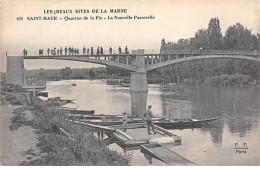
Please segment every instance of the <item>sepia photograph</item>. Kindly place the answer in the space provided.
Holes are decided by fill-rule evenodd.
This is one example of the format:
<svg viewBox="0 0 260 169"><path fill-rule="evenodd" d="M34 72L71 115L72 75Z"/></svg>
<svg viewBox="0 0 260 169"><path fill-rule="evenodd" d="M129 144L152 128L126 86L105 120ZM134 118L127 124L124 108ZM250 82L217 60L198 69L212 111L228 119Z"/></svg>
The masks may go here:
<svg viewBox="0 0 260 169"><path fill-rule="evenodd" d="M254 0L47 0L0 0L0 166L7 166L178 166L260 166L260 11L260 0Z"/></svg>

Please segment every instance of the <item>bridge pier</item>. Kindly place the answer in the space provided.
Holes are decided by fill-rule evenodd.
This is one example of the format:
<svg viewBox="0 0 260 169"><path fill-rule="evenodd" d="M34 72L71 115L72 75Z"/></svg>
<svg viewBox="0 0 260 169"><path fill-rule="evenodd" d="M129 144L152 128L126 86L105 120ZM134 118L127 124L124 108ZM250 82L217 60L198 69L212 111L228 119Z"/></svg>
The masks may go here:
<svg viewBox="0 0 260 169"><path fill-rule="evenodd" d="M145 66L145 56L136 56L136 64L137 62L136 68L136 72L131 72L130 91L133 92L148 92L147 80Z"/></svg>
<svg viewBox="0 0 260 169"><path fill-rule="evenodd" d="M148 90L146 73L145 66L145 56L136 56L136 72L131 72L130 90L131 98L131 104L132 114L137 116L138 117L142 117L145 110L146 110L147 98Z"/></svg>
<svg viewBox="0 0 260 169"><path fill-rule="evenodd" d="M24 86L25 85L24 66L24 58L20 56L6 56L6 61L7 65L6 68L7 76L6 83L9 84Z"/></svg>

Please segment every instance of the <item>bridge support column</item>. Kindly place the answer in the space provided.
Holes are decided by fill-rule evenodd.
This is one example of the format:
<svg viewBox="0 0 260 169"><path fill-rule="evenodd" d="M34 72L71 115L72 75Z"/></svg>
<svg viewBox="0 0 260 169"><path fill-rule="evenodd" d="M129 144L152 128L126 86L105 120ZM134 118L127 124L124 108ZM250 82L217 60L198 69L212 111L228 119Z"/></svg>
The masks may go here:
<svg viewBox="0 0 260 169"><path fill-rule="evenodd" d="M131 96L131 101L132 113L133 115L137 115L138 117L142 117L145 110L146 109L147 97L148 90L146 73L145 66L145 56L136 56L136 64L137 62L136 69L137 67L136 72L131 72L130 90Z"/></svg>
<svg viewBox="0 0 260 169"><path fill-rule="evenodd" d="M24 86L25 85L24 72L24 61L23 57L19 56L6 56L7 62L6 60L7 66L6 65L7 78L6 83L9 84Z"/></svg>
<svg viewBox="0 0 260 169"><path fill-rule="evenodd" d="M131 72L130 91L133 92L148 92L147 81L145 66L145 56L136 56L136 64L137 62L136 69L137 67L136 72Z"/></svg>

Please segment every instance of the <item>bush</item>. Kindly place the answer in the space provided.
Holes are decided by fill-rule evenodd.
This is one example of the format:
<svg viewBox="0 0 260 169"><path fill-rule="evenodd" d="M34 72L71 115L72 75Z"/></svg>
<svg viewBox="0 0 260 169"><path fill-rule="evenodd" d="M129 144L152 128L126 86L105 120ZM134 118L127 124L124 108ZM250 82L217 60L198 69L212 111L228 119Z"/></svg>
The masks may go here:
<svg viewBox="0 0 260 169"><path fill-rule="evenodd" d="M213 76L205 79L205 81L204 85L222 86L229 86L244 85L248 85L251 79L250 76L246 75L234 74L235 75L222 74L221 75Z"/></svg>
<svg viewBox="0 0 260 169"><path fill-rule="evenodd" d="M106 146L105 142L98 139L84 126L68 122L65 120L67 113L52 105L47 102L43 102L35 98L34 100L34 104L31 110L34 115L34 119L30 121L26 121L23 113L25 109L21 108L14 110L15 115L12 119L12 124L10 127L11 130L17 129L20 125L29 125L37 129L40 136L38 145L43 153L45 154L38 159L28 162L24 162L20 165L41 165L39 166L48 165L54 166L69 165L125 165L129 165L129 161L130 161L128 156L124 156L114 151L110 151ZM61 127L69 132L69 133L73 133L73 140L64 135L60 132L56 131Z"/></svg>

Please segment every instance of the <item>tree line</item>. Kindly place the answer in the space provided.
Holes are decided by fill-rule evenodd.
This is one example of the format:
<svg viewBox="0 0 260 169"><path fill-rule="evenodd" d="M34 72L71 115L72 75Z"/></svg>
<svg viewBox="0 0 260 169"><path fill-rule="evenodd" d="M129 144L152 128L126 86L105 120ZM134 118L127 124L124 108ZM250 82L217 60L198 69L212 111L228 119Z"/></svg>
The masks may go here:
<svg viewBox="0 0 260 169"><path fill-rule="evenodd" d="M260 39L260 34L254 35L251 30L245 27L242 24L238 23L234 24L236 25L229 26L225 33L224 37L221 30L219 18L211 18L207 29L201 29L196 32L194 36L194 37L187 39L180 39L175 43L170 42L166 43L164 38L163 40L162 38L161 45L161 53L170 52L171 50L188 49L214 49L235 50L250 50L250 51L259 49Z"/></svg>
<svg viewBox="0 0 260 169"><path fill-rule="evenodd" d="M252 82L259 81L259 63L252 61L238 59L218 58L190 61L167 66L154 71L150 73L156 74L166 81L166 83L177 82L177 79L184 83L188 81L194 84L224 85L235 85L239 84L246 85ZM170 42L166 43L164 38L162 39L160 53L170 53L183 50L185 51L200 50L224 50L251 51L258 52L260 43L260 34L254 35L250 30L239 23L229 26L223 37L221 30L219 18L212 18L209 23L207 29L201 29L196 32L194 37L187 39L180 39L175 43Z"/></svg>

